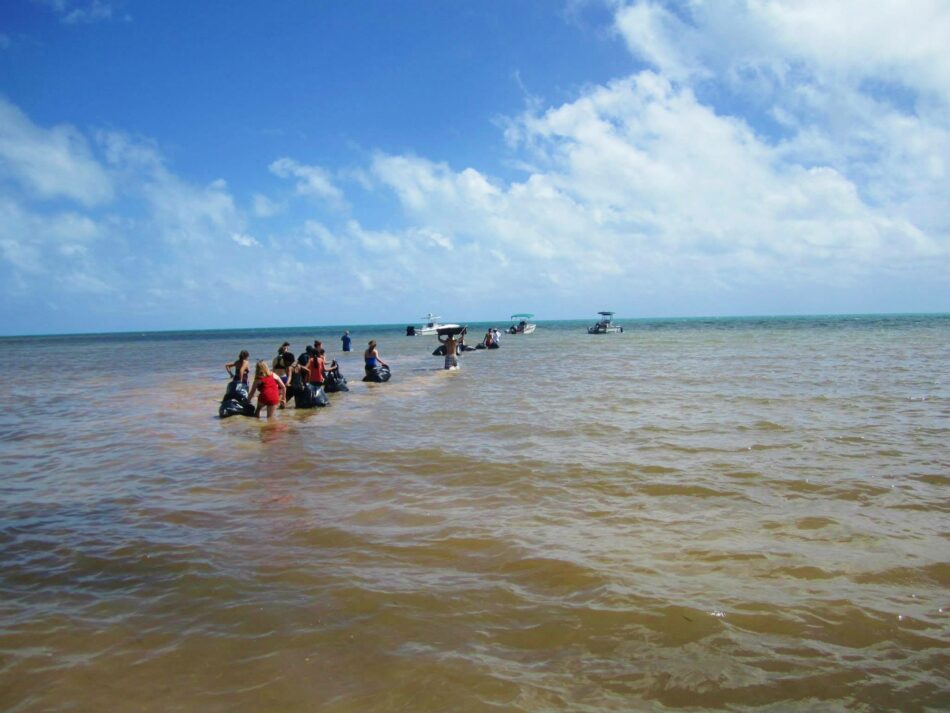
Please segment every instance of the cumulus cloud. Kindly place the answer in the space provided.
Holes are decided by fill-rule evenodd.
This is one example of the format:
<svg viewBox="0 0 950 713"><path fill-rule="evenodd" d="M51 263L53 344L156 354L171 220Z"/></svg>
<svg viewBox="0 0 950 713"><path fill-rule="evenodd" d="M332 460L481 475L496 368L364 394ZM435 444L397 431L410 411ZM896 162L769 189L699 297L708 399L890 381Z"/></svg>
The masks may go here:
<svg viewBox="0 0 950 713"><path fill-rule="evenodd" d="M270 171L275 175L281 178L292 178L297 179L296 190L298 194L314 196L333 202L342 202L343 194L333 183L328 172L320 167L301 164L294 160L286 157L274 161L269 167Z"/></svg>
<svg viewBox="0 0 950 713"><path fill-rule="evenodd" d="M93 157L88 141L78 130L69 126L59 126L47 129L36 126L15 106L0 97L0 178L13 181L34 196L47 199L64 197L90 207L109 201L114 196L113 178Z"/></svg>
<svg viewBox="0 0 950 713"><path fill-rule="evenodd" d="M693 48L703 41L701 36L675 14L659 3L646 2L624 7L617 13L616 24L632 53L652 65L664 75L673 79L686 79L695 74L704 75L706 71L693 54Z"/></svg>
<svg viewBox="0 0 950 713"><path fill-rule="evenodd" d="M169 310L190 292L207 300L208 285L222 280L217 274L223 256L233 254L235 244L251 248L259 243L247 233L245 217L237 208L225 182L218 180L203 186L195 185L170 172L157 146L120 132L100 132L91 137L68 125L47 129L36 125L17 108L5 103L0 104L0 156L4 157L0 186L0 271L6 278L3 292L8 298L41 290L46 301L68 310L74 295L112 295L109 309Z"/></svg>
<svg viewBox="0 0 950 713"><path fill-rule="evenodd" d="M68 125L49 130L37 125L16 108L7 104L3 148L16 161L5 161L0 179L0 297L9 314L16 304L35 304L31 297L41 293L47 310L61 320L76 312L86 320L111 319L120 323L158 321L195 326L247 322L267 324L278 314L282 320L300 323L313 319L308 300L285 299L296 286L305 285L308 297L336 300L342 306L360 304L368 285L387 290L383 301L403 295L412 283L406 255L414 251L401 232L367 228L356 220L342 219L330 227L311 217L295 228L292 218L282 215L286 207L255 193L247 210L243 210L223 178L199 185L174 172L156 142L119 131L100 131L88 134ZM320 172L293 162L276 162L275 170L301 181L304 194L320 186L324 197L343 199L342 190L320 184ZM235 303L253 292L266 296L234 310ZM74 184L62 178L62 170L83 178ZM29 152L15 145L17 140L28 140ZM59 160L38 160L33 157L56 156Z"/></svg>
<svg viewBox="0 0 950 713"><path fill-rule="evenodd" d="M786 83L808 75L860 80L869 77L898 82L945 97L950 81L950 59L944 49L950 39L950 6L939 0L883 0L870 4L856 0L841 0L831 3L820 0L798 0L794 3L775 0L722 0L718 2L659 2L652 0L622 5L616 13L616 27L632 52L671 79L729 79L747 82L758 73Z"/></svg>
<svg viewBox="0 0 950 713"><path fill-rule="evenodd" d="M453 170L446 164L408 155L377 155L371 167L376 180L394 192L419 230L433 230L459 244L475 244L481 257L503 256L512 275L586 290L604 277L624 275L644 286L693 288L785 284L847 285L875 274L928 272L934 280L947 268L949 219L942 207L949 188L950 141L943 102L950 94L944 45L950 43L946 5L917 2L898 35L919 30L924 41L907 55L889 37L899 6L888 2L845 9L820 3L736 2L714 3L638 3L618 8L615 24L633 52L655 68L582 91L576 99L556 107L530 110L508 122L506 135L520 165L530 168L525 179L504 184L474 169ZM918 98L912 106L904 106L886 82L895 82ZM764 132L758 120L766 116L780 128ZM708 101L726 91L731 102ZM856 21L859 40L849 36Z"/></svg>

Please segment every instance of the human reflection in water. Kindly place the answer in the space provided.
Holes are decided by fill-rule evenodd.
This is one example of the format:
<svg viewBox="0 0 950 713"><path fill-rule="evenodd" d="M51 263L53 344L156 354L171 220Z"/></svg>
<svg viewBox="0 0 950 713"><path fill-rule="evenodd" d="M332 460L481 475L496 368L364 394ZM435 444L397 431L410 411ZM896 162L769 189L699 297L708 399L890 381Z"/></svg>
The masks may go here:
<svg viewBox="0 0 950 713"><path fill-rule="evenodd" d="M262 444L268 445L280 441L286 436L290 429L290 424L270 419L261 425L260 434Z"/></svg>

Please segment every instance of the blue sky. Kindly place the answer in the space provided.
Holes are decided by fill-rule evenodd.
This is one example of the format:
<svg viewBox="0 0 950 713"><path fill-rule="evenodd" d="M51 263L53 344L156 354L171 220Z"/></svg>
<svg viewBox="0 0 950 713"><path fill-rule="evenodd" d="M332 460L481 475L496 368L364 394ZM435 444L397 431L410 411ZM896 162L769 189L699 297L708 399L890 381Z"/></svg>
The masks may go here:
<svg viewBox="0 0 950 713"><path fill-rule="evenodd" d="M547 319L589 316L601 308L642 317L790 313L948 311L950 297L950 4L938 0L649 2L579 0L411 2L146 3L129 0L9 0L0 10L0 334L392 322L409 324L430 310L456 320L498 319L522 310Z"/></svg>

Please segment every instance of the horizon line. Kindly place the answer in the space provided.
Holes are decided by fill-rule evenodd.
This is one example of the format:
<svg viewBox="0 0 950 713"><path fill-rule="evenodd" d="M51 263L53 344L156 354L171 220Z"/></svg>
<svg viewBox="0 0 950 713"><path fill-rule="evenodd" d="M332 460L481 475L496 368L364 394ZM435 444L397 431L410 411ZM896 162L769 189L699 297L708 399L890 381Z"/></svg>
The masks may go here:
<svg viewBox="0 0 950 713"><path fill-rule="evenodd" d="M70 337L145 334L164 334L198 332L232 332L274 330L283 329L293 330L310 329L350 329L364 327L403 327L403 322L375 323L368 322L315 325L293 325L238 327L202 327L182 329L128 329L105 331L46 333L24 333L0 334L0 339L59 337ZM944 311L935 312L889 312L795 313L673 316L629 317L615 317L615 319L642 322L661 320L719 320L742 319L796 318L845 317L873 317L950 316L950 312ZM591 317L571 317L534 320L539 323L579 321L589 321ZM490 324L493 320L462 320L468 324Z"/></svg>

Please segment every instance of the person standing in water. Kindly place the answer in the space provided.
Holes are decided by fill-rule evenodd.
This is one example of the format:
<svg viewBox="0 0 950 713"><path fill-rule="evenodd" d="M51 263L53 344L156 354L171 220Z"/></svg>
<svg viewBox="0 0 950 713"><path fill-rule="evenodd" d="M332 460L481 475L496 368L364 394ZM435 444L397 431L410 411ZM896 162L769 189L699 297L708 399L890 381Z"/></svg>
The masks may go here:
<svg viewBox="0 0 950 713"><path fill-rule="evenodd" d="M315 348L308 363L307 367L309 374L309 380L310 384L316 387L322 387L325 381L326 365L324 356L325 350L321 348L317 349Z"/></svg>
<svg viewBox="0 0 950 713"><path fill-rule="evenodd" d="M379 355L377 347L377 342L371 339L368 343L368 347L364 352L365 371L368 373L376 369L377 366L384 366L388 368L388 364L382 361Z"/></svg>
<svg viewBox="0 0 950 713"><path fill-rule="evenodd" d="M249 352L246 350L242 350L237 359L233 362L225 365L226 371L233 381L242 383L246 386L248 385L249 363Z"/></svg>
<svg viewBox="0 0 950 713"><path fill-rule="evenodd" d="M445 353L444 370L459 369L458 354L458 341L453 334L438 335L438 339L445 349Z"/></svg>
<svg viewBox="0 0 950 713"><path fill-rule="evenodd" d="M276 356L273 360L271 366L272 370L276 371L282 366L283 362L283 355L287 350L291 343L285 341L279 348Z"/></svg>
<svg viewBox="0 0 950 713"><path fill-rule="evenodd" d="M274 362L278 365L271 368L275 376L280 379L287 389L284 398L279 407L283 409L292 394L292 389L291 380L296 369L297 369L294 356L291 352L284 350Z"/></svg>
<svg viewBox="0 0 950 713"><path fill-rule="evenodd" d="M255 379L250 391L249 398L253 399L255 393L259 393L256 413L256 417L260 418L261 411L266 407L268 420L274 416L277 406L285 402L286 388L282 381L273 374L265 361L261 360L256 363Z"/></svg>
<svg viewBox="0 0 950 713"><path fill-rule="evenodd" d="M341 338L342 344L342 351L347 352L351 352L351 338L349 335L349 331L345 331Z"/></svg>

